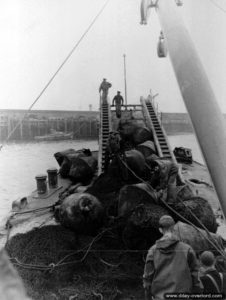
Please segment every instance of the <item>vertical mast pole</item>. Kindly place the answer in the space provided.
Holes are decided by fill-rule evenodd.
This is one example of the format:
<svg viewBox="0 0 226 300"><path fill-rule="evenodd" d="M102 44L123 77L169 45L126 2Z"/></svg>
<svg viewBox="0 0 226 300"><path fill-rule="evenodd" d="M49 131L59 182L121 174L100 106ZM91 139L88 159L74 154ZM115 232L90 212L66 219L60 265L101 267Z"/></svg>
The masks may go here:
<svg viewBox="0 0 226 300"><path fill-rule="evenodd" d="M174 0L158 0L156 3L156 8L160 21L169 52L170 57L183 99L192 122L198 141L211 176L225 217L226 215L226 141L225 122L208 79L201 62L198 56L192 41L185 27L181 18L178 14Z"/></svg>
<svg viewBox="0 0 226 300"><path fill-rule="evenodd" d="M126 73L126 56L124 53L123 57L124 61L124 77L125 91L125 105L127 105L127 88Z"/></svg>

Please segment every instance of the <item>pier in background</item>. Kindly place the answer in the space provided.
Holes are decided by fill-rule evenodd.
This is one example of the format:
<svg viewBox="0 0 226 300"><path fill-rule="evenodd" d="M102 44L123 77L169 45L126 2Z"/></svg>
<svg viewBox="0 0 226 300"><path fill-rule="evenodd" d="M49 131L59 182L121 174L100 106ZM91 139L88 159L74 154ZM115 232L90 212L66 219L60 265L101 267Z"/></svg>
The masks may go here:
<svg viewBox="0 0 226 300"><path fill-rule="evenodd" d="M68 111L46 110L33 110L27 114L23 121L21 122L25 113L27 112L26 110L8 109L0 109L0 141L4 140L12 129L20 122L21 123L12 135L9 140L14 141L21 141L25 140L30 141L34 140L35 136L45 135L50 133L51 129L64 132L66 133L73 132L73 139L98 139L99 117L99 111ZM189 118L186 113L159 113L159 116L167 134L193 133L193 129Z"/></svg>
<svg viewBox="0 0 226 300"><path fill-rule="evenodd" d="M48 134L53 130L60 131L66 133L73 132L73 138L76 139L87 138L97 139L98 135L99 116L97 111L56 111L34 110L28 113L24 110L9 110L0 110L0 139L2 142L19 122L20 124L12 135L9 140L16 141L16 140L20 141L25 140L29 141L34 140L34 136L40 136ZM23 116L27 113L25 117Z"/></svg>

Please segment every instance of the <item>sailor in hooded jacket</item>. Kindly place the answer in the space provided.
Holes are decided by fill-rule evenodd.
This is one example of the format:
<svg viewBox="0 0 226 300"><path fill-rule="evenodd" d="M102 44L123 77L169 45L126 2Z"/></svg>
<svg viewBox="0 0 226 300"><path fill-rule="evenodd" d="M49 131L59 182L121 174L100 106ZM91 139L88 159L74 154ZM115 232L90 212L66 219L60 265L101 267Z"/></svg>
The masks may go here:
<svg viewBox="0 0 226 300"><path fill-rule="evenodd" d="M154 299L155 300L160 300L167 299L166 294L177 293L198 293L202 292L202 285L198 277L198 267L195 253L191 247L187 244L179 241L177 237L174 236L173 231L173 227L175 223L171 216L165 215L159 219L159 230L163 233L163 237L157 241L155 245L150 248L147 255L144 271L143 280L143 285L145 290L146 300Z"/></svg>

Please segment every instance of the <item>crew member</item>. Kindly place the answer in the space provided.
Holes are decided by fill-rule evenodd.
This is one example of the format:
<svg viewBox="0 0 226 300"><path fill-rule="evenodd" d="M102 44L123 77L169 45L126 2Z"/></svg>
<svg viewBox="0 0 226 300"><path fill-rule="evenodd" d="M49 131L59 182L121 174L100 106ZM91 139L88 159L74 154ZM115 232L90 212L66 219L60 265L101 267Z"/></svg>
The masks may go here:
<svg viewBox="0 0 226 300"><path fill-rule="evenodd" d="M112 105L113 107L115 104L116 108L116 114L117 118L120 118L121 116L121 106L123 105L124 101L123 97L121 96L120 91L117 91L117 95L113 98Z"/></svg>
<svg viewBox="0 0 226 300"><path fill-rule="evenodd" d="M145 300L160 300L167 299L167 294L180 293L200 293L202 290L202 286L198 276L198 267L195 253L191 246L180 241L173 233L173 228L175 223L172 217L168 215L163 215L159 221L159 230L163 235L163 237L156 241L155 245L150 248L147 255L144 271L143 280L143 284L145 291Z"/></svg>
<svg viewBox="0 0 226 300"><path fill-rule="evenodd" d="M224 298L226 295L226 274L224 273L220 273L216 270L215 265L215 258L214 254L210 251L204 251L200 256L200 261L201 265L200 270L201 275L200 278L202 282L204 288L203 293L205 293L220 294L218 293L224 294Z"/></svg>
<svg viewBox="0 0 226 300"><path fill-rule="evenodd" d="M151 166L152 172L152 174L150 182L151 186L158 191L162 191L162 192L166 190L167 194L167 198L166 199L168 204L174 204L176 200L176 180L178 173L178 165L172 161L167 159L162 159L155 155L151 155L151 157L147 158L148 165Z"/></svg>
<svg viewBox="0 0 226 300"><path fill-rule="evenodd" d="M107 142L107 145L105 155L105 172L108 168L108 166L111 160L118 155L120 155L121 151L121 137L119 132L117 131L111 131L109 134Z"/></svg>
<svg viewBox="0 0 226 300"><path fill-rule="evenodd" d="M99 88L99 92L100 94L102 90L102 100L103 102L101 103L107 103L107 99L108 93L109 88L113 85L105 80L107 79L105 78L104 78Z"/></svg>

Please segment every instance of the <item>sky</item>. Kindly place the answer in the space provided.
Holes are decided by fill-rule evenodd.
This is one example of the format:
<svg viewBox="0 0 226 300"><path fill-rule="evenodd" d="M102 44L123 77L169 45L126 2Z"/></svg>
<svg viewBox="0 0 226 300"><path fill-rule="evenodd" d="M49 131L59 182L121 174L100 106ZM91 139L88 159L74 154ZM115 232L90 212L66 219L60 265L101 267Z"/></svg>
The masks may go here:
<svg viewBox="0 0 226 300"><path fill-rule="evenodd" d="M32 109L57 110L88 110L91 103L94 110L99 108L99 97L98 88L103 78L107 78L112 84L109 94L111 100L119 89L124 96L124 77L123 54L126 54L127 86L127 93L128 103L139 103L140 96L147 96L151 89L154 94L159 94L156 100L161 112L186 112L169 57L161 58L157 57L157 44L160 28L158 17L154 9L151 10L149 21L146 26L140 24L140 0L110 0L107 6L73 54ZM71 50L78 41L107 0L0 0L0 7L0 109L28 109ZM182 17L194 43L210 82L222 112L226 113L226 16L226 0L184 0L183 6L178 8L178 12Z"/></svg>

